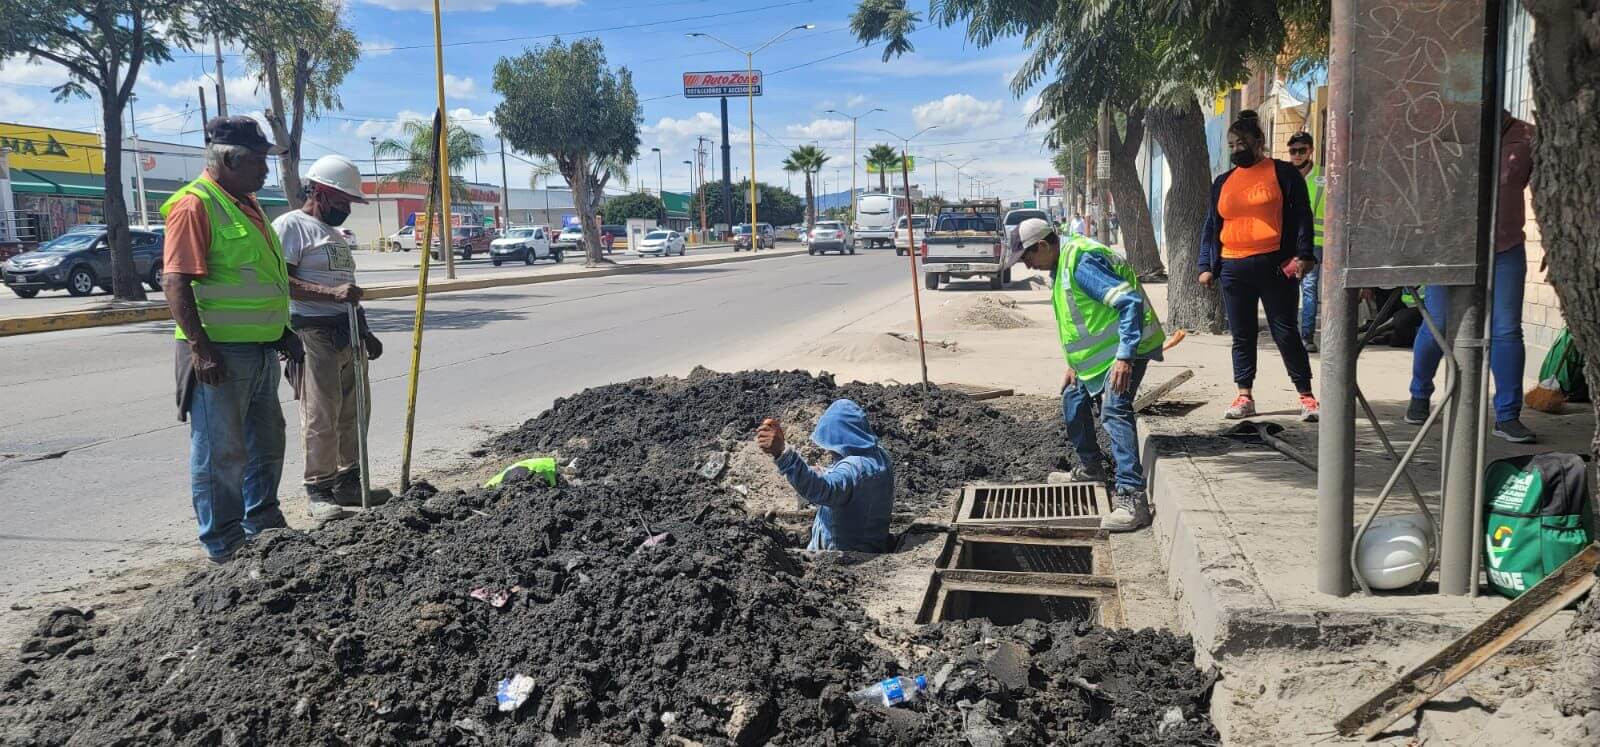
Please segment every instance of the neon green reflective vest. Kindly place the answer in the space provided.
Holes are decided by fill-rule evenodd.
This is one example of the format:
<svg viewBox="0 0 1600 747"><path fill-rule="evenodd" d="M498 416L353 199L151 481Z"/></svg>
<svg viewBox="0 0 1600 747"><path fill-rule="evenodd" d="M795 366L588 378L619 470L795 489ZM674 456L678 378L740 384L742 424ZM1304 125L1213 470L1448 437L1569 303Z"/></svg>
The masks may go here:
<svg viewBox="0 0 1600 747"><path fill-rule="evenodd" d="M278 341L289 324L289 290L288 273L279 241L274 231L261 232L214 183L202 177L191 182L173 194L160 208L164 220L180 199L187 195L195 195L206 208L211 232L206 276L192 284L200 319L208 337L213 341L227 343L262 343ZM176 331L177 340L187 339L180 326Z"/></svg>
<svg viewBox="0 0 1600 747"><path fill-rule="evenodd" d="M557 477L557 466L554 457L532 457L514 463L497 474L482 486L486 489L496 487L509 478L524 476L530 474L536 475L548 485L552 487L556 485Z"/></svg>
<svg viewBox="0 0 1600 747"><path fill-rule="evenodd" d="M1313 242L1315 247L1324 247L1324 213L1325 191L1320 164L1314 164L1312 170L1306 177L1306 182L1312 208L1313 218Z"/></svg>
<svg viewBox="0 0 1600 747"><path fill-rule="evenodd" d="M1080 378L1092 381L1107 372L1115 360L1119 343L1118 313L1111 304L1124 295L1131 293L1144 294L1135 272L1122 257L1100 243L1083 236L1074 236L1062 246L1054 280L1053 303L1060 339L1067 362ZM1114 271L1124 282L1111 290L1104 298L1093 298L1084 293L1072 279L1081 259L1091 253L1103 254L1109 259ZM1164 332L1153 306L1145 296L1141 340L1136 352L1140 355L1147 355L1159 349L1165 340Z"/></svg>

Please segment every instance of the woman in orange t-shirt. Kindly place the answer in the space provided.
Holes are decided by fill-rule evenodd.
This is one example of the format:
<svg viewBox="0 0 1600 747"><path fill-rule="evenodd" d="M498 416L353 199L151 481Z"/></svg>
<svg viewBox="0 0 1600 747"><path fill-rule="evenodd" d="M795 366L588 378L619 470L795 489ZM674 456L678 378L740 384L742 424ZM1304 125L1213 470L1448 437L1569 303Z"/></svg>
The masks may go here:
<svg viewBox="0 0 1600 747"><path fill-rule="evenodd" d="M1298 333L1299 279L1317 265L1312 242L1312 211L1304 178L1291 163L1265 157L1265 137L1254 112L1246 111L1230 128L1227 136L1233 168L1216 179L1212 188L1211 208L1202 237L1199 281L1208 287L1219 284L1232 338L1234 379L1239 393L1225 414L1228 419L1248 418L1256 413L1253 396L1259 327L1258 308L1264 310L1273 339L1300 398L1302 420L1315 421L1319 416L1319 405L1312 392L1309 356Z"/></svg>

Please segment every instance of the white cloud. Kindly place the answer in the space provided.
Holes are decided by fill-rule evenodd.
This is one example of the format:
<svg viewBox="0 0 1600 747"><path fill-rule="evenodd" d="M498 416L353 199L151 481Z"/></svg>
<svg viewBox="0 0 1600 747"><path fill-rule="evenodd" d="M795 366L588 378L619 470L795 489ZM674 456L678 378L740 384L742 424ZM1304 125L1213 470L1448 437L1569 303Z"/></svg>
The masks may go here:
<svg viewBox="0 0 1600 747"><path fill-rule="evenodd" d="M824 140L846 139L850 137L852 128L850 120L832 119L817 119L807 124L789 124L784 131L792 138Z"/></svg>
<svg viewBox="0 0 1600 747"><path fill-rule="evenodd" d="M917 128L937 125L942 130L941 135L959 133L994 124L1000 121L1004 105L1002 100L982 101L968 94L950 94L943 98L916 106L912 111Z"/></svg>
<svg viewBox="0 0 1600 747"><path fill-rule="evenodd" d="M450 98L460 98L473 99L479 96L477 85L472 77L459 77L452 74L446 73L444 77L444 85L446 96Z"/></svg>
<svg viewBox="0 0 1600 747"><path fill-rule="evenodd" d="M491 11L503 5L534 5L548 7L570 7L580 4L581 0L446 0L442 6L443 11L448 12L460 11L471 12L482 12ZM360 4L371 5L394 11L408 11L431 12L433 8L433 0L356 0Z"/></svg>
<svg viewBox="0 0 1600 747"><path fill-rule="evenodd" d="M392 54L397 44L391 40L379 38L368 38L361 41L360 53L364 57L378 57Z"/></svg>
<svg viewBox="0 0 1600 747"><path fill-rule="evenodd" d="M852 96L847 100L846 105L847 108L853 108L865 104L868 100L866 96L858 94Z"/></svg>
<svg viewBox="0 0 1600 747"><path fill-rule="evenodd" d="M158 134L165 135L176 135L188 130L200 129L198 108L175 108L163 103L152 106L144 107L136 104L135 113L139 131L142 137ZM263 132L270 132L264 127Z"/></svg>
<svg viewBox="0 0 1600 747"><path fill-rule="evenodd" d="M23 122L32 122L31 118L45 108L45 103L11 89L0 87L0 111L4 112L7 119Z"/></svg>
<svg viewBox="0 0 1600 747"><path fill-rule="evenodd" d="M196 99L200 88L205 88L208 108L215 109L213 77L197 76L169 83L141 75L140 85L147 93L154 92L172 99L187 101ZM266 105L268 98L266 87L262 85L258 88L258 81L254 76L243 75L227 78L226 93L229 108L261 107Z"/></svg>
<svg viewBox="0 0 1600 747"><path fill-rule="evenodd" d="M702 110L687 118L662 117L656 124L642 126L641 132L645 140L657 140L678 143L693 142L698 136L720 137L720 116Z"/></svg>
<svg viewBox="0 0 1600 747"><path fill-rule="evenodd" d="M22 86L55 87L67 81L68 75L65 68L52 62L28 61L25 55L19 54L0 60L0 83Z"/></svg>

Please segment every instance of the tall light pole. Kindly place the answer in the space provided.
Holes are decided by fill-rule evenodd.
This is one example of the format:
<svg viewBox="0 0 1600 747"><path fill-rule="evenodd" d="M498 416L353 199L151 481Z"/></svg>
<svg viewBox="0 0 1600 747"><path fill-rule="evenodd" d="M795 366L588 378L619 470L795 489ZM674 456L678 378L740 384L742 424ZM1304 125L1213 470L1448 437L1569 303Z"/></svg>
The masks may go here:
<svg viewBox="0 0 1600 747"><path fill-rule="evenodd" d="M858 115L851 115L841 111L832 109L826 110L826 113L838 114L851 120L852 128L852 150L851 154L852 172L850 203L850 221L853 228L856 221L856 211L855 200L857 161L857 125L859 119L877 112L888 112L881 108L875 108Z"/></svg>
<svg viewBox="0 0 1600 747"><path fill-rule="evenodd" d="M662 150L658 147L652 147L651 151L655 153L658 157L658 196L662 196L664 205L664 173L662 163Z"/></svg>
<svg viewBox="0 0 1600 747"><path fill-rule="evenodd" d="M739 48L713 35L702 32L693 32L686 35L690 37L701 37L710 39L734 51L746 56L747 66L748 130L749 140L750 168L749 186L750 227L752 234L752 252L759 246L759 242L754 239L757 228L757 203L754 98L753 56L793 31L814 29L814 24L807 23L787 29L753 49L748 51Z"/></svg>
<svg viewBox="0 0 1600 747"><path fill-rule="evenodd" d="M877 127L877 131L885 133L895 139L901 140L903 144L902 157L902 169L905 174L905 190L908 203L908 215L911 202L908 174L909 170L910 146L911 141L930 131L939 127L938 125L930 125L908 137L899 135L889 130Z"/></svg>
<svg viewBox="0 0 1600 747"><path fill-rule="evenodd" d="M961 198L960 187L960 178L962 169L974 162L977 158L970 158L961 164L949 163L956 171L955 201L959 202ZM946 154L945 158L951 158L951 154Z"/></svg>
<svg viewBox="0 0 1600 747"><path fill-rule="evenodd" d="M689 160L683 160L682 163L689 167L688 172L689 179L688 183L689 187L689 200L686 206L687 221L692 230L694 222L694 218L692 209L694 197L696 193L695 176L695 165L693 161Z"/></svg>
<svg viewBox="0 0 1600 747"><path fill-rule="evenodd" d="M377 140L376 136L370 136L369 141L371 146L374 170L374 203L377 210L379 232L378 236L377 245L381 251L384 247L385 237L382 218L383 205L381 201L381 183L378 172Z"/></svg>

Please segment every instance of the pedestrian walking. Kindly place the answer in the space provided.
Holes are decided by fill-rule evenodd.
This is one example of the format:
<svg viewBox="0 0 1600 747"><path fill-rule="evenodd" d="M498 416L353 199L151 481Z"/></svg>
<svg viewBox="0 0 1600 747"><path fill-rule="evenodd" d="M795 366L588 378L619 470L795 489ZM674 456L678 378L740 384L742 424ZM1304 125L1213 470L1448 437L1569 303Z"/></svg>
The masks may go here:
<svg viewBox="0 0 1600 747"><path fill-rule="evenodd" d="M1081 214L1074 213L1068 229L1071 236L1081 236L1086 234L1087 230L1087 223Z"/></svg>
<svg viewBox="0 0 1600 747"><path fill-rule="evenodd" d="M1320 165L1313 160L1314 140L1310 133L1302 131L1290 136L1288 143L1290 161L1304 177L1311 205L1313 229L1313 248L1317 263L1301 280L1300 297L1300 320L1299 329L1302 342L1308 352L1317 352L1316 334L1320 295L1320 267L1324 254L1324 228L1325 180Z"/></svg>
<svg viewBox="0 0 1600 747"><path fill-rule="evenodd" d="M370 360L382 355L383 345L366 324L351 246L338 229L350 215L352 203L364 203L359 170L351 160L331 154L318 159L307 172L308 187L302 208L282 215L272 223L282 245L291 287L291 324L305 349L303 362L291 362L286 373L299 401L304 449L304 482L310 516L320 524L347 515L346 507L362 506L359 439L367 424L359 422L358 397L370 397L369 383L360 374L357 358L364 351ZM378 506L390 497L389 490L372 489L369 504ZM358 313L359 339L352 335L348 313L353 305Z"/></svg>
<svg viewBox="0 0 1600 747"><path fill-rule="evenodd" d="M266 139L254 119L238 116L207 121L206 168L202 175L173 194L160 208L165 221L164 294L177 328L175 365L179 419L189 419L191 494L202 546L212 562L228 562L244 542L261 532L286 526L277 495L285 446L285 424L277 396L280 350L293 351L296 341L289 329L289 283L283 252L254 195L264 184L268 171L267 156L283 151Z"/></svg>
<svg viewBox="0 0 1600 747"><path fill-rule="evenodd" d="M1232 420L1249 417L1257 413L1252 391L1257 369L1258 308L1264 309L1272 337L1300 399L1302 421L1313 422L1319 418L1319 404L1312 391L1309 357L1297 328L1299 282L1317 265L1312 238L1312 211L1304 177L1292 164L1265 156L1265 138L1254 111L1246 111L1231 125L1227 135L1233 167L1218 177L1212 186L1209 213L1203 229L1198 265L1200 282L1209 288L1219 284L1232 340L1233 376L1238 392L1224 416Z"/></svg>
<svg viewBox="0 0 1600 747"><path fill-rule="evenodd" d="M1104 458L1096 439L1095 410L1098 401L1100 422L1111 441L1113 464L1113 511L1102 519L1102 528L1122 533L1148 526L1150 519L1133 405L1149 360L1161 360L1165 335L1155 311L1141 287L1137 275L1123 256L1086 236L1076 235L1066 240L1043 219L1027 219L1018 226L1019 260L1033 270L1053 271L1052 299L1059 339L1067 364L1062 386L1062 408L1068 436L1081 464L1074 474L1079 479L1105 480Z"/></svg>
<svg viewBox="0 0 1600 747"><path fill-rule="evenodd" d="M1493 295L1490 312L1491 335L1488 356L1494 387L1493 403L1496 420L1492 434L1513 443L1533 443L1538 437L1519 420L1523 401L1522 382L1525 352L1521 323L1526 269L1525 231L1525 193L1530 183L1533 164L1531 147L1535 126L1502 110L1500 155L1493 265ZM1421 424L1429 414L1434 378L1443 353L1426 325L1421 326L1413 345L1413 367L1409 403L1404 419L1410 424ZM1423 305L1443 331L1448 331L1448 289L1438 286L1425 288Z"/></svg>

